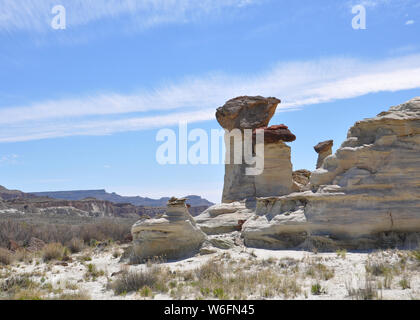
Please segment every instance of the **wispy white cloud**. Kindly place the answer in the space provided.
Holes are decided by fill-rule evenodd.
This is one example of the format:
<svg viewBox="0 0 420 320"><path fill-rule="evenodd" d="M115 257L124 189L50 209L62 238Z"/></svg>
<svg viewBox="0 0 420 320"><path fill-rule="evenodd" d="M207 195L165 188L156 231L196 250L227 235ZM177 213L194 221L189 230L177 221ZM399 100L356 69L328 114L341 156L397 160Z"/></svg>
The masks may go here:
<svg viewBox="0 0 420 320"><path fill-rule="evenodd" d="M275 66L269 71L258 75L237 75L215 74L185 79L176 84L163 86L154 90L127 95L119 94L106 94L87 96L76 99L66 99L41 102L26 106L0 108L0 142L12 142L80 135L106 135L118 132L135 131L176 125L180 120L191 122L207 121L214 119L215 108L221 105L230 98L241 95L252 95L275 96L283 100L278 109L279 113L309 105L356 97L370 93L420 88L420 54L375 61L363 61L355 59L340 58L301 62L282 63Z"/></svg>
<svg viewBox="0 0 420 320"><path fill-rule="evenodd" d="M22 31L39 32L52 31L50 24L53 17L51 10L55 5L60 4L66 8L66 21L69 28L81 26L104 19L123 18L138 27L145 28L159 24L175 22L182 23L196 20L206 15L218 13L227 8L241 8L260 1L260 0L142 0L62 0L58 2L54 0L0 0L0 31L12 32L18 30Z"/></svg>
<svg viewBox="0 0 420 320"><path fill-rule="evenodd" d="M18 163L19 155L15 154L7 154L9 155L4 155L0 156L0 165L5 165L16 164Z"/></svg>
<svg viewBox="0 0 420 320"><path fill-rule="evenodd" d="M409 20L408 21L407 20L405 24L407 25L411 25L414 24L415 21L413 20Z"/></svg>

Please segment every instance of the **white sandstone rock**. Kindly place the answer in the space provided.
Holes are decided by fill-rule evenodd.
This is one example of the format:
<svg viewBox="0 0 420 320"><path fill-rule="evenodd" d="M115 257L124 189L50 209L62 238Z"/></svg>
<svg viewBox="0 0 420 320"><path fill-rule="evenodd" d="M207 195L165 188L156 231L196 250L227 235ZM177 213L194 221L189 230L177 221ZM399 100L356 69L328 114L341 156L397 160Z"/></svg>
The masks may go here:
<svg viewBox="0 0 420 320"><path fill-rule="evenodd" d="M198 226L207 234L217 234L233 232L233 231L240 230L242 225L247 219L253 215L254 211L254 207L252 204L247 206L244 200L243 202L224 203L211 206L202 213L194 218Z"/></svg>
<svg viewBox="0 0 420 320"><path fill-rule="evenodd" d="M141 220L133 225L131 231L133 237L134 247L134 251L136 255L136 260L144 260L149 258L158 257L169 259L177 259L189 256L197 252L200 247L207 237L196 225L185 204L186 199L177 199L173 198L168 202L167 211L161 218Z"/></svg>

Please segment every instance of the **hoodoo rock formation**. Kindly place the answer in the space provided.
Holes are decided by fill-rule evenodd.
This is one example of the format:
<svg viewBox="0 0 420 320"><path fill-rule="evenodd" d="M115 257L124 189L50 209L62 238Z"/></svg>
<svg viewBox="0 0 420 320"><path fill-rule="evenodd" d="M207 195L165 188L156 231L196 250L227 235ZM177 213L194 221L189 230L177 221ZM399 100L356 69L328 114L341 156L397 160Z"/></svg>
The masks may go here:
<svg viewBox="0 0 420 320"><path fill-rule="evenodd" d="M347 139L335 154L326 158L322 166L311 174L310 183L312 190L279 197L261 198L257 200L256 214L244 224L242 233L246 245L270 248L288 248L308 245L308 241L315 241L330 248L336 246L361 249L373 247L402 246L417 246L419 241L420 220L420 98L415 98L399 106L391 107L389 111L381 113L376 117L359 121L349 130Z"/></svg>
<svg viewBox="0 0 420 320"><path fill-rule="evenodd" d="M172 198L168 201L166 213L162 217L152 219L140 220L133 225L131 231L133 237L134 245L133 249L137 260L141 261L156 257L160 257L168 259L176 259L186 257L197 252L200 247L206 239L206 235L197 227L195 221L189 213L185 202L187 199Z"/></svg>
<svg viewBox="0 0 420 320"><path fill-rule="evenodd" d="M229 151L226 155L224 186L222 198L222 203L229 203L255 197L255 187L254 176L250 175L246 175L246 169L250 167L245 161L242 155L240 163L235 163L234 141L230 138L226 138L232 130L237 129L243 132L244 129L254 129L262 127L266 127L273 116L280 100L275 98L266 98L259 96L254 97L242 96L227 101L225 105L217 109L216 114L216 118L219 123L226 131L225 139L226 147Z"/></svg>
<svg viewBox="0 0 420 320"><path fill-rule="evenodd" d="M200 228L207 234L217 234L241 230L242 224L254 214L256 197L285 195L292 192L294 184L292 177L292 167L290 153L290 147L283 142L293 142L296 138L285 125L267 126L280 100L274 98L252 97L239 97L228 101L223 107L217 109L216 116L220 124L227 130L240 129L253 129L252 133L253 149L257 148L256 130L264 130L264 157L263 161L264 165L261 175L246 175L245 171L249 166L245 164L226 164L222 204L214 205L195 218ZM231 143L225 147L230 149L230 161L233 162L233 147Z"/></svg>
<svg viewBox="0 0 420 320"><path fill-rule="evenodd" d="M163 256L174 258L190 255L206 243L203 231L209 235L208 240L223 233L240 233L245 246L274 249L307 249L315 246L318 250L353 249L363 249L387 247L417 248L420 243L420 97L390 109L373 118L358 121L348 132L347 139L333 155L329 155L333 141L327 141L319 144L314 148L320 155L319 168L313 172L299 170L292 173L290 158L290 148L283 142L292 141L296 138L284 125L266 127L279 101L275 98L249 97L240 97L230 101L217 112L218 121L227 129L259 128L264 130L264 172L258 176L247 176L243 174L246 167L234 164L226 167L223 203L212 206L195 218L197 226L187 210L184 199L172 199L168 204L167 212L162 218L138 221L132 228L133 239L140 249L141 257ZM252 148L257 147L258 140Z"/></svg>
<svg viewBox="0 0 420 320"><path fill-rule="evenodd" d="M315 147L314 145L314 150L318 153L318 157L316 167L317 169L321 167L323 163L325 158L331 155L332 153L333 140L329 140L318 143Z"/></svg>
<svg viewBox="0 0 420 320"><path fill-rule="evenodd" d="M247 164L243 157L241 163L234 163L234 143L230 139L225 139L227 150L231 150L227 154L227 162L225 166L225 174L224 187L222 199L222 203L230 203L265 196L283 195L291 192L293 184L292 175L292 166L290 158L290 147L283 142L293 142L296 138L285 125L278 125L267 127L269 122L273 115L280 100L275 98L253 97L242 96L228 101L224 106L217 109L216 117L220 125L227 130L227 135L231 130L238 129L242 132L246 129L253 129L253 150L257 149L255 136L257 128L264 131L264 154L263 158L264 168L263 173L259 175L246 175L246 169L253 167ZM263 157L256 152L257 157Z"/></svg>
<svg viewBox="0 0 420 320"><path fill-rule="evenodd" d="M291 148L283 142L286 141L290 142L296 140L296 137L289 130L287 126L283 125L276 125L268 128L262 128L264 131L264 153L263 157L264 169L261 174L255 176L255 197L262 197L278 195L285 195L291 193L293 184L292 175Z"/></svg>

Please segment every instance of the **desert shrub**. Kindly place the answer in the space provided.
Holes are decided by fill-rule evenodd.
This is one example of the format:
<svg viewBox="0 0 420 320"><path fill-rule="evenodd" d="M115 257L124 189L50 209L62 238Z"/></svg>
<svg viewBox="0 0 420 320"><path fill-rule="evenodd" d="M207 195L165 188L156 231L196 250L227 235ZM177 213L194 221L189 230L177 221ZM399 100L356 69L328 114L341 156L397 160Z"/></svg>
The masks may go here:
<svg viewBox="0 0 420 320"><path fill-rule="evenodd" d="M29 274L21 274L23 275L15 276L11 277L5 280L0 283L0 292L12 293L13 294L18 291L24 289L36 289L39 285L33 281L32 282L31 278Z"/></svg>
<svg viewBox="0 0 420 320"><path fill-rule="evenodd" d="M79 233L79 237L85 241L85 243L90 243L91 240L101 241L108 240L120 241L124 239L127 234L130 233L131 227L132 226L128 225L106 220L102 220L102 221L81 226Z"/></svg>
<svg viewBox="0 0 420 320"><path fill-rule="evenodd" d="M157 267L152 267L154 268L149 268L144 271L123 271L115 281L111 284L111 288L114 290L115 294L119 295L125 293L137 291L145 287L154 288L158 280L158 274Z"/></svg>
<svg viewBox="0 0 420 320"><path fill-rule="evenodd" d="M88 293L87 293L83 291L77 291L79 292L71 293L64 293L59 296L60 297L54 298L57 300L90 300L91 298Z"/></svg>
<svg viewBox="0 0 420 320"><path fill-rule="evenodd" d="M378 290L377 286L373 280L370 276L366 275L364 286L360 288L356 288L356 289L350 286L350 285L346 283L346 287L348 292L348 295L354 299L359 300L370 300L377 299L378 297Z"/></svg>
<svg viewBox="0 0 420 320"><path fill-rule="evenodd" d="M150 266L163 263L167 261L165 257L161 256L157 256L146 258L144 254L144 249L142 245L134 244L132 245L130 249L125 252L124 255L127 255L129 259L129 263L133 265L144 264L145 262L147 266L150 267Z"/></svg>
<svg viewBox="0 0 420 320"><path fill-rule="evenodd" d="M392 269L393 268L389 265L385 263L381 262L368 262L365 267L367 273L369 273L375 276L384 276L390 273Z"/></svg>
<svg viewBox="0 0 420 320"><path fill-rule="evenodd" d="M130 232L132 221L118 220L118 221L101 218L95 221L83 224L57 223L42 223L19 221L11 219L0 221L0 247L7 248L10 240L13 240L26 246L30 243L30 239L34 237L40 239L46 243L51 243L58 242L64 245L69 243L74 238L82 239L87 245L92 238L98 241L102 241L110 239L114 241L123 241Z"/></svg>
<svg viewBox="0 0 420 320"><path fill-rule="evenodd" d="M411 252L411 254L412 258L413 258L419 262L420 262L420 250L415 250Z"/></svg>
<svg viewBox="0 0 420 320"><path fill-rule="evenodd" d="M213 260L210 260L195 270L195 274L199 281L207 280L211 280L212 279L217 278L221 279L223 276L223 266L219 263Z"/></svg>
<svg viewBox="0 0 420 320"><path fill-rule="evenodd" d="M223 288L215 288L213 291L213 296L218 299L221 300L223 300L227 298L227 297L226 293L225 293Z"/></svg>
<svg viewBox="0 0 420 320"><path fill-rule="evenodd" d="M43 300L42 293L37 289L21 289L23 290L18 290L14 295L12 299L15 300Z"/></svg>
<svg viewBox="0 0 420 320"><path fill-rule="evenodd" d="M93 281L94 280L99 277L105 275L105 272L102 270L98 270L96 266L93 264L88 264L87 267L87 271L85 274L85 279L90 279L91 277Z"/></svg>
<svg viewBox="0 0 420 320"><path fill-rule="evenodd" d="M23 262L27 262L31 263L32 262L35 254L23 248L22 249L18 249L13 255L15 260L18 261Z"/></svg>
<svg viewBox="0 0 420 320"><path fill-rule="evenodd" d="M403 290L411 288L410 281L407 277L403 277L399 282L399 284Z"/></svg>
<svg viewBox="0 0 420 320"><path fill-rule="evenodd" d="M152 289L148 286L144 286L140 291L140 295L143 297L148 297L152 296Z"/></svg>
<svg viewBox="0 0 420 320"><path fill-rule="evenodd" d="M337 256L342 258L343 259L347 258L346 257L347 251L346 249L340 249L336 251Z"/></svg>
<svg viewBox="0 0 420 320"><path fill-rule="evenodd" d="M49 243L44 247L42 251L42 255L43 259L45 262L53 260L58 260L62 259L65 253L65 247L60 243Z"/></svg>
<svg viewBox="0 0 420 320"><path fill-rule="evenodd" d="M306 271L306 274L312 277L317 278L324 280L328 280L334 277L334 270L321 263L315 263L311 262L308 267Z"/></svg>
<svg viewBox="0 0 420 320"><path fill-rule="evenodd" d="M13 261L13 257L12 253L8 250L3 248L0 248L0 264L7 265L11 264Z"/></svg>
<svg viewBox="0 0 420 320"><path fill-rule="evenodd" d="M319 283L316 283L311 286L311 291L312 295L320 295L324 293L324 290Z"/></svg>
<svg viewBox="0 0 420 320"><path fill-rule="evenodd" d="M83 250L84 246L84 241L78 238L72 238L68 244L67 245L71 253L77 253Z"/></svg>

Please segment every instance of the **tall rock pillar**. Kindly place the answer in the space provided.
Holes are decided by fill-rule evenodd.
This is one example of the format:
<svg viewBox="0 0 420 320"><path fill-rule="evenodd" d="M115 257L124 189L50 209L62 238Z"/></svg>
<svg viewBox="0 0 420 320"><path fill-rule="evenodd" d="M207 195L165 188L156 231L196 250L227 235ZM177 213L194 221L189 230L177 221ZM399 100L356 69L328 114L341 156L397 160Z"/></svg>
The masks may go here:
<svg viewBox="0 0 420 320"><path fill-rule="evenodd" d="M314 150L318 153L318 157L317 161L316 168L317 169L321 167L323 163L325 158L331 155L332 153L333 140L328 140L318 143L315 147L314 145Z"/></svg>
<svg viewBox="0 0 420 320"><path fill-rule="evenodd" d="M292 192L293 181L292 176L291 148L283 142L292 142L297 138L289 131L287 126L283 125L275 125L268 128L262 128L264 131L264 169L263 173L254 177L255 181L255 185L256 197L265 197L286 195Z"/></svg>
<svg viewBox="0 0 420 320"><path fill-rule="evenodd" d="M252 97L248 96L242 96L227 101L225 105L217 109L216 114L216 118L220 125L226 130L227 135L234 129L238 129L243 133L245 129L254 129L267 126L270 120L273 116L280 100L272 97L266 98L259 96ZM223 204L254 197L256 196L254 176L250 175L246 175L246 168L249 167L245 162L243 156L240 164L234 164L233 150L234 144L227 141L226 150L230 149L230 161L225 166L225 171L224 186L222 200Z"/></svg>

